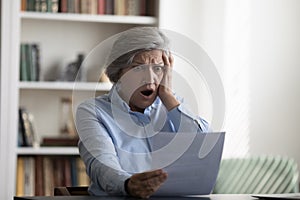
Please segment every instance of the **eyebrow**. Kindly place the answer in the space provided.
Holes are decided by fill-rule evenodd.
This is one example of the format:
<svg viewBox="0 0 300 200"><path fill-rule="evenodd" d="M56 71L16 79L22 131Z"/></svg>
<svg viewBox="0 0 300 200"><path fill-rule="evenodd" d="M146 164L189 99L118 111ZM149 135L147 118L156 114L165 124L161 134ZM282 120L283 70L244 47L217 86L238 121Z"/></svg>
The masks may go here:
<svg viewBox="0 0 300 200"><path fill-rule="evenodd" d="M141 64L142 65L146 63L133 61L132 64ZM153 64L164 64L164 62L162 61L158 63L150 63Z"/></svg>
<svg viewBox="0 0 300 200"><path fill-rule="evenodd" d="M132 64L143 64L145 63L133 61Z"/></svg>

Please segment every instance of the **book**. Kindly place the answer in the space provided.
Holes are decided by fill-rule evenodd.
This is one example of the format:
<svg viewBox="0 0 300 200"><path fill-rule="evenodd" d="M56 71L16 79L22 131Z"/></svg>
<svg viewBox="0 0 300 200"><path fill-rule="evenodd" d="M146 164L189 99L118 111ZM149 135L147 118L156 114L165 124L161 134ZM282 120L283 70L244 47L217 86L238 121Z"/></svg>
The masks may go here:
<svg viewBox="0 0 300 200"><path fill-rule="evenodd" d="M125 15L126 13L125 6L126 8L127 0L115 0L114 3L114 14L117 15Z"/></svg>
<svg viewBox="0 0 300 200"><path fill-rule="evenodd" d="M151 0L140 0L140 2L139 7L140 5L140 10L139 14L140 16L144 16L147 15L147 8L149 1L153 1Z"/></svg>
<svg viewBox="0 0 300 200"><path fill-rule="evenodd" d="M70 13L75 13L75 4L74 0L67 0L67 12Z"/></svg>
<svg viewBox="0 0 300 200"><path fill-rule="evenodd" d="M76 160L77 176L77 180L78 186L87 186L91 183L90 182L89 178L86 172L86 168L84 163L80 157L77 157Z"/></svg>
<svg viewBox="0 0 300 200"><path fill-rule="evenodd" d="M40 81L40 45L39 45L35 43L36 44L31 45L34 47L32 47L33 53L33 57L32 57L34 65L33 70L34 68L34 80L32 81Z"/></svg>
<svg viewBox="0 0 300 200"><path fill-rule="evenodd" d="M20 49L20 80L23 81L27 81L29 80L29 76L27 70L28 66L27 68L27 61L26 44L21 44Z"/></svg>
<svg viewBox="0 0 300 200"><path fill-rule="evenodd" d="M44 180L44 195L47 196L51 196L53 195L54 181L54 174L53 165L51 159L51 157L47 156L46 155L43 159L43 164L44 168L43 172Z"/></svg>
<svg viewBox="0 0 300 200"><path fill-rule="evenodd" d="M36 43L30 43L32 44L26 43L22 43L20 47L20 80L23 81L39 81L40 71L40 49L38 44Z"/></svg>
<svg viewBox="0 0 300 200"><path fill-rule="evenodd" d="M34 163L35 161L33 157L24 157L24 195L27 196L34 196L35 194L35 165Z"/></svg>
<svg viewBox="0 0 300 200"><path fill-rule="evenodd" d="M55 156L57 157L52 157L51 160L52 163L51 163L53 167L53 173L56 175L53 178L53 187L59 187L64 185L64 170L63 161L62 157L61 157Z"/></svg>
<svg viewBox="0 0 300 200"><path fill-rule="evenodd" d="M28 113L29 126L31 134L32 134L32 146L34 147L38 147L40 146L39 141L38 135L35 127L35 122L34 117L32 113Z"/></svg>
<svg viewBox="0 0 300 200"><path fill-rule="evenodd" d="M105 14L109 15L113 15L114 13L114 0L105 0Z"/></svg>
<svg viewBox="0 0 300 200"><path fill-rule="evenodd" d="M38 196L43 196L44 194L44 178L43 171L44 167L43 162L43 157L45 157L41 155L37 155L35 158L35 190L35 195Z"/></svg>
<svg viewBox="0 0 300 200"><path fill-rule="evenodd" d="M94 15L98 14L98 0L89 0L91 1L90 4L89 10L89 14L93 14Z"/></svg>
<svg viewBox="0 0 300 200"><path fill-rule="evenodd" d="M27 69L26 67L28 77L28 81L31 81L32 79L33 62L32 57L32 45L30 44L25 44L26 58L26 65Z"/></svg>
<svg viewBox="0 0 300 200"><path fill-rule="evenodd" d="M40 0L40 4L39 2L40 6L39 10L40 9L39 11L42 12L47 12L48 10L48 5L47 0Z"/></svg>
<svg viewBox="0 0 300 200"><path fill-rule="evenodd" d="M21 146L39 146L38 138L34 125L34 118L32 114L28 112L25 108L19 108L19 129L20 131L19 136L21 136L23 138L18 140L22 141Z"/></svg>
<svg viewBox="0 0 300 200"><path fill-rule="evenodd" d="M26 10L29 11L35 11L36 7L35 6L36 1L35 3L36 0L27 0L27 5Z"/></svg>
<svg viewBox="0 0 300 200"><path fill-rule="evenodd" d="M105 14L105 5L106 7L105 2L107 1L103 0L98 0L98 9L97 14L101 15Z"/></svg>
<svg viewBox="0 0 300 200"><path fill-rule="evenodd" d="M20 119L20 118L19 116L18 131L18 136L17 141L18 147L26 146L25 145L25 134L24 136L23 131L24 129L23 124ZM19 108L19 112L20 114L20 110Z"/></svg>
<svg viewBox="0 0 300 200"><path fill-rule="evenodd" d="M32 144L32 139L31 135L28 131L28 116L27 113L24 108L19 108L19 125L21 133L20 136L22 136L22 142L21 146L31 146ZM26 123L27 125L25 125Z"/></svg>
<svg viewBox="0 0 300 200"><path fill-rule="evenodd" d="M151 16L155 16L156 15L155 11L157 10L156 7L157 7L156 2L156 0L146 0L145 4L145 8L141 8L144 9L146 10L144 10L145 14L142 13L141 15Z"/></svg>
<svg viewBox="0 0 300 200"><path fill-rule="evenodd" d="M71 157L70 161L71 175L71 180L72 186L78 186L78 182L77 171L77 167L76 162L77 158L75 157Z"/></svg>
<svg viewBox="0 0 300 200"><path fill-rule="evenodd" d="M36 45L29 45L30 49L28 50L30 51L28 56L30 56L30 59L29 57L31 64L30 62L29 68L30 80L32 81L36 81L38 79L37 70L37 64L36 60L37 54L38 53L36 47Z"/></svg>
<svg viewBox="0 0 300 200"><path fill-rule="evenodd" d="M59 8L59 12L63 13L67 13L68 11L68 0L60 0L59 6L60 4Z"/></svg>
<svg viewBox="0 0 300 200"><path fill-rule="evenodd" d="M42 139L41 146L77 146L79 139L78 137L64 137L60 136L62 137L45 137Z"/></svg>
<svg viewBox="0 0 300 200"><path fill-rule="evenodd" d="M24 158L19 156L17 159L17 169L16 186L16 196L24 196Z"/></svg>
<svg viewBox="0 0 300 200"><path fill-rule="evenodd" d="M80 2L80 0L74 0L73 4L74 2L74 12L77 13L81 13Z"/></svg>
<svg viewBox="0 0 300 200"><path fill-rule="evenodd" d="M27 0L21 0L21 11L26 11L27 9Z"/></svg>
<svg viewBox="0 0 300 200"><path fill-rule="evenodd" d="M34 5L34 11L39 12L41 11L41 1L43 0L35 0Z"/></svg>
<svg viewBox="0 0 300 200"><path fill-rule="evenodd" d="M51 1L51 5L50 12L53 13L57 13L59 10L59 1L57 0L49 0L47 1Z"/></svg>
<svg viewBox="0 0 300 200"><path fill-rule="evenodd" d="M36 161L35 157L31 156L19 156L17 159L17 167L16 188L16 195L19 196L34 196L37 194L43 194L41 193L37 193L36 187L37 188L39 184L39 179L43 180L43 176L39 176L37 177L36 165Z"/></svg>
<svg viewBox="0 0 300 200"><path fill-rule="evenodd" d="M51 13L52 11L52 0L46 0L47 6L47 12Z"/></svg>
<svg viewBox="0 0 300 200"><path fill-rule="evenodd" d="M97 14L98 10L98 0L83 0L85 1L81 1L81 13L86 14Z"/></svg>
<svg viewBox="0 0 300 200"><path fill-rule="evenodd" d="M65 186L72 186L71 168L71 158L67 157L63 158L63 171L64 169L63 173L64 175L63 184Z"/></svg>
<svg viewBox="0 0 300 200"><path fill-rule="evenodd" d="M127 0L127 3L126 8L128 8L124 10L126 10L126 15L140 15L141 11L141 5L140 3L144 0Z"/></svg>

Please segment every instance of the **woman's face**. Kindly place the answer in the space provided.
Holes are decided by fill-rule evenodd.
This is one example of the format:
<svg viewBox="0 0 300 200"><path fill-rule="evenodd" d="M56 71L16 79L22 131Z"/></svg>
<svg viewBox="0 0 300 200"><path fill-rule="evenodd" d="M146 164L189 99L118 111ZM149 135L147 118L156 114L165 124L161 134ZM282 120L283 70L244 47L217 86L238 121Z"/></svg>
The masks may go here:
<svg viewBox="0 0 300 200"><path fill-rule="evenodd" d="M123 100L127 102L132 111L144 112L145 107L146 108L152 104L156 98L158 94L158 88L161 81L164 75L164 64L161 50L152 50L139 53L134 58L132 64L128 67L123 69L121 73L121 77L119 81L120 87L119 93Z"/></svg>

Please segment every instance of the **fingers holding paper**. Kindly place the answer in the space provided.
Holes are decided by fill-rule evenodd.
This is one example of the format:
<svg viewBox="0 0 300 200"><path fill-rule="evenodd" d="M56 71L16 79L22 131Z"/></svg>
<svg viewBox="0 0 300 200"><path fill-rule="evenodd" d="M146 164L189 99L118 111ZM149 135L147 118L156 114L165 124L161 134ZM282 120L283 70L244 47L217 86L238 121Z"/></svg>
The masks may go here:
<svg viewBox="0 0 300 200"><path fill-rule="evenodd" d="M151 171L135 174L130 178L127 185L127 189L130 195L136 197L144 198L148 198L156 191L157 191L160 186L164 183L167 178L167 173L160 169L152 171Z"/></svg>

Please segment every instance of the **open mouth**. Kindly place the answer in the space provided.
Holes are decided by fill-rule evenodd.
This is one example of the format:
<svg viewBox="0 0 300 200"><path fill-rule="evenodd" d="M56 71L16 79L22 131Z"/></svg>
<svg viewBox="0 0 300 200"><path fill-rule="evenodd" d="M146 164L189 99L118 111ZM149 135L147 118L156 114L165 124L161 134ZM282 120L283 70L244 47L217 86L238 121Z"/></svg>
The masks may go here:
<svg viewBox="0 0 300 200"><path fill-rule="evenodd" d="M153 92L153 90L144 90L140 92L145 96L150 96Z"/></svg>

